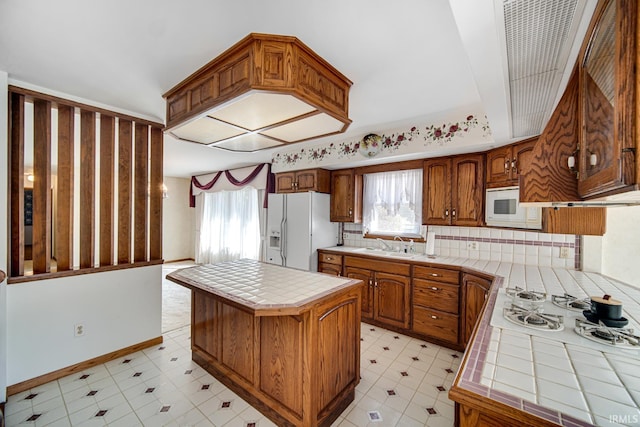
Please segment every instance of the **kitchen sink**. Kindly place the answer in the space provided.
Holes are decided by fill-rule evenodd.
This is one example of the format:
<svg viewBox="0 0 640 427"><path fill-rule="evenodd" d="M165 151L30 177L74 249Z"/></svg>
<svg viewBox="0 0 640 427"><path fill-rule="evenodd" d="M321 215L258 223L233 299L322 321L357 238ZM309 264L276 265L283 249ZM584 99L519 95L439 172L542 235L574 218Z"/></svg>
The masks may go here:
<svg viewBox="0 0 640 427"><path fill-rule="evenodd" d="M413 253L407 253L384 250L379 248L364 247L366 248L362 248L354 249L353 252L361 253L365 253L373 255L386 256L392 257L407 258L412 258L417 254Z"/></svg>

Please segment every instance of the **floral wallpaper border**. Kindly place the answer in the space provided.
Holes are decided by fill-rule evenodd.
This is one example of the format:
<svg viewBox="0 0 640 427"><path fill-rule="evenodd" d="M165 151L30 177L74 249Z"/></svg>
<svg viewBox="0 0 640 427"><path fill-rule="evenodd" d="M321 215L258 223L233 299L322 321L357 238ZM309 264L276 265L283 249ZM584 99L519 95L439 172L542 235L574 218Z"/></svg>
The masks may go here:
<svg viewBox="0 0 640 427"><path fill-rule="evenodd" d="M401 149L411 149L422 150L426 147L436 144L440 146L457 142L468 134L474 128L482 131L481 137L487 139L492 133L485 115L480 121L476 115L468 114L463 120L442 123L437 125L433 124L421 127L413 126L409 130L384 134L378 139L370 139L364 144L362 140L324 144L318 146L301 148L288 152L275 153L272 159L272 164L278 169L288 169L302 163L309 163L316 166L326 162L331 159L351 159L359 155L366 158L370 158L381 154L389 155Z"/></svg>

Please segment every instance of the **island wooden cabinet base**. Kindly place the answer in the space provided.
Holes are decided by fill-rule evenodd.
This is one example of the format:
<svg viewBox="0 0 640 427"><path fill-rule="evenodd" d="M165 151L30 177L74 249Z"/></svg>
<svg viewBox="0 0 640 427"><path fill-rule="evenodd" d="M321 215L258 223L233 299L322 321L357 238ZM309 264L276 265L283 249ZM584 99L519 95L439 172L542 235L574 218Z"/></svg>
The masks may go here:
<svg viewBox="0 0 640 427"><path fill-rule="evenodd" d="M361 286L334 293L319 300L307 310L297 315L271 315L258 316L244 306L204 291L192 289L192 357L194 361L279 426L329 426L353 400L355 388L360 378L360 298Z"/></svg>

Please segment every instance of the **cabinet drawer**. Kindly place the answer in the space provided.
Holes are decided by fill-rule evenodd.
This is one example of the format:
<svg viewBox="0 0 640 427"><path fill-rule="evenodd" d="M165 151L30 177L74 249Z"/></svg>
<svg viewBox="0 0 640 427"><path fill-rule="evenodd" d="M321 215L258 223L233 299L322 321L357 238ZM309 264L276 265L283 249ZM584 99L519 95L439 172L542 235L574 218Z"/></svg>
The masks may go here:
<svg viewBox="0 0 640 427"><path fill-rule="evenodd" d="M450 270L439 268L433 267L419 266L415 265L413 271L413 277L418 278L432 280L454 284L459 284L459 272L454 270Z"/></svg>
<svg viewBox="0 0 640 427"><path fill-rule="evenodd" d="M329 254L325 253L319 253L319 262L322 263L327 263L331 264L342 265L342 255Z"/></svg>
<svg viewBox="0 0 640 427"><path fill-rule="evenodd" d="M420 279L413 279L413 304L435 309L453 314L459 314L459 285L446 284L439 282Z"/></svg>
<svg viewBox="0 0 640 427"><path fill-rule="evenodd" d="M410 274L410 264L404 264L395 262L383 261L379 259L354 257L350 256L345 256L345 267L353 267L367 269L374 271L409 276Z"/></svg>
<svg viewBox="0 0 640 427"><path fill-rule="evenodd" d="M458 343L458 324L459 316L442 312L441 311L429 309L413 305L413 331L439 339L453 343Z"/></svg>

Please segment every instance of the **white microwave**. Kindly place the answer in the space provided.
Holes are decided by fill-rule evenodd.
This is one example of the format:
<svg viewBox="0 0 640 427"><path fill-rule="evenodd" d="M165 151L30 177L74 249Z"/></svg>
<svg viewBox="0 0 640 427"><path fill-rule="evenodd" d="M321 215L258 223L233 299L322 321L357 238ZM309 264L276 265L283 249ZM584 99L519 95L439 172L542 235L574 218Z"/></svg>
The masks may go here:
<svg viewBox="0 0 640 427"><path fill-rule="evenodd" d="M488 226L493 226L530 229L542 229L542 208L538 207L524 207L519 204L519 187L511 187L495 188L486 190L485 217L485 221Z"/></svg>

